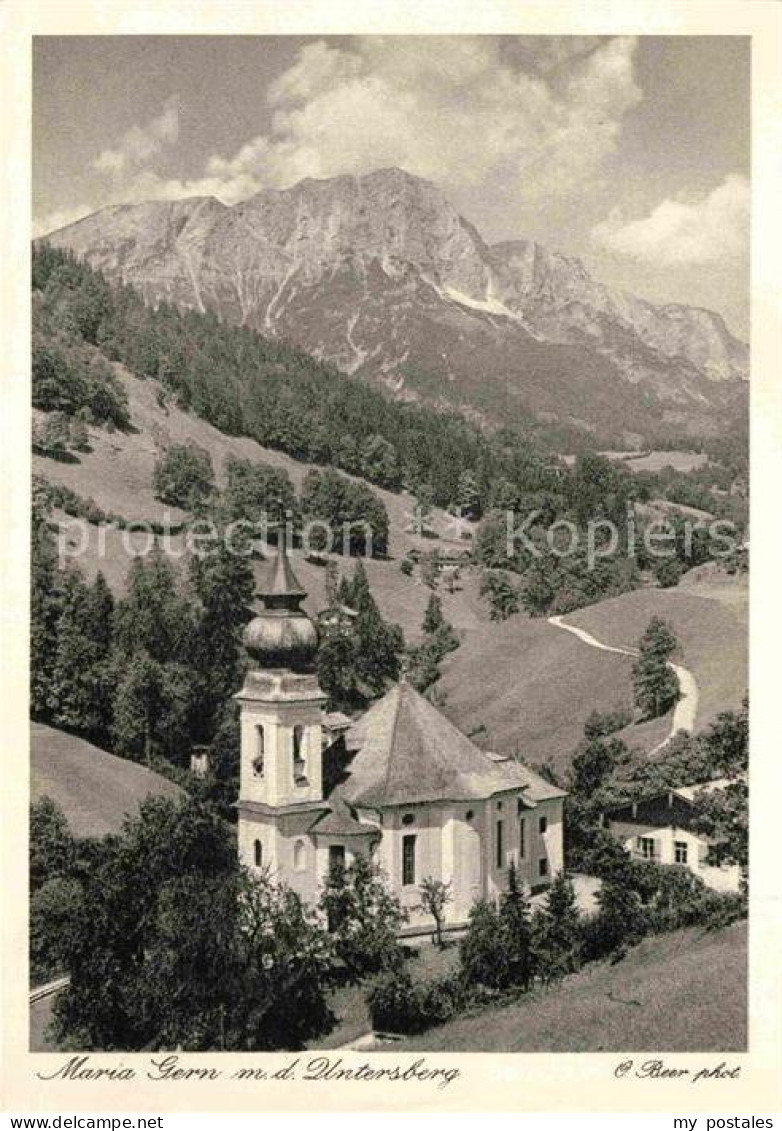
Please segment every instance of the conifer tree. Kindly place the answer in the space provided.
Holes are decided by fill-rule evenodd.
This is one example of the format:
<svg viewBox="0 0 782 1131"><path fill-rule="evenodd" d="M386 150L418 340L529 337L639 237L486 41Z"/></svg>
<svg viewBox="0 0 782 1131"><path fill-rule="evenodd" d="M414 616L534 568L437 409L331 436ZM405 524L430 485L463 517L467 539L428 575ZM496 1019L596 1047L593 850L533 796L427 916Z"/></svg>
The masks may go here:
<svg viewBox="0 0 782 1131"><path fill-rule="evenodd" d="M31 561L30 654L31 676L30 680L31 712L34 718L50 718L52 709L51 686L55 655L53 644L61 606L60 576L56 566L56 556L53 536L48 524L48 506L41 496L34 493L32 515Z"/></svg>
<svg viewBox="0 0 782 1131"><path fill-rule="evenodd" d="M340 602L339 595L340 587L339 572L336 562L332 561L328 561L325 568L325 588L326 606L328 610L333 610L337 608Z"/></svg>
<svg viewBox="0 0 782 1131"><path fill-rule="evenodd" d="M366 571L363 561L359 559L356 564L353 574L350 597L350 603L353 608L360 613L370 610L377 611L377 606L372 596Z"/></svg>
<svg viewBox="0 0 782 1131"><path fill-rule="evenodd" d="M572 882L565 872L559 872L547 891L545 908L539 909L533 921L533 938L539 975L546 982L559 981L563 976L576 970L580 962L580 919Z"/></svg>
<svg viewBox="0 0 782 1131"><path fill-rule="evenodd" d="M679 694L678 678L667 662L679 643L669 625L663 619L655 617L650 621L639 642L639 655L633 666L633 676L636 704L646 717L653 718L664 714L674 705Z"/></svg>
<svg viewBox="0 0 782 1131"><path fill-rule="evenodd" d="M422 625L423 632L427 635L433 635L446 624L445 623L442 608L442 600L434 593L432 593L427 604Z"/></svg>
<svg viewBox="0 0 782 1131"><path fill-rule="evenodd" d="M121 656L128 657L139 651L144 651L152 658L162 663L178 659L186 654L192 622L192 611L180 593L177 573L172 563L164 554L158 543L147 557L137 557L133 559L128 575L126 597L116 605L114 635L116 649Z"/></svg>
<svg viewBox="0 0 782 1131"><path fill-rule="evenodd" d="M59 725L97 737L107 733L109 722L109 709L105 692L106 674L102 667L108 653L105 643L105 625L96 618L95 595L85 583L80 573L73 569L66 574L62 590L60 615L58 620L50 692L50 706L53 718ZM102 602L105 594L99 585L98 602Z"/></svg>
<svg viewBox="0 0 782 1131"><path fill-rule="evenodd" d="M509 984L527 990L535 977L535 959L532 942L532 932L531 915L529 902L519 883L515 863L511 862L508 877L508 889L502 899L500 907L500 921L506 948Z"/></svg>

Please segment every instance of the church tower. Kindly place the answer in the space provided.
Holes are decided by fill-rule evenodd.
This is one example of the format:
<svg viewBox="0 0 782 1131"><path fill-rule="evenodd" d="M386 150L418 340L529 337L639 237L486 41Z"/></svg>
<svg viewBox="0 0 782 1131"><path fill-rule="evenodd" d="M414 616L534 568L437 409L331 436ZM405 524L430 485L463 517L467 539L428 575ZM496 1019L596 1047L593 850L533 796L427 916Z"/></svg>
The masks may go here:
<svg viewBox="0 0 782 1131"><path fill-rule="evenodd" d="M273 878L283 880L297 888L296 873L310 873L306 831L319 811L324 810L322 771L322 715L326 698L319 688L314 670L318 643L317 628L300 606L306 594L292 571L281 530L277 556L266 585L259 593L264 610L251 621L245 632L245 646L253 664L237 697L240 709L239 855L241 863L257 871L268 869Z"/></svg>

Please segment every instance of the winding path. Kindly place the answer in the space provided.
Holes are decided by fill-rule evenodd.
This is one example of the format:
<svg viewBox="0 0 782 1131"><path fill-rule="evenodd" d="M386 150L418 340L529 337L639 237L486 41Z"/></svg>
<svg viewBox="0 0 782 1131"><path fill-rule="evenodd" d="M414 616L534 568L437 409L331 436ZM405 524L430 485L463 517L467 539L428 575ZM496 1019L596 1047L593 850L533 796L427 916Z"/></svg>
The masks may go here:
<svg viewBox="0 0 782 1131"><path fill-rule="evenodd" d="M698 702L698 687L693 675L687 668L669 662L668 667L676 674L679 684L680 696L674 708L670 731L666 738L649 752L649 756L656 754L681 730L691 734L694 728ZM584 643L598 650L620 654L635 658L639 655L637 650L607 645L601 642L588 632L576 626L564 623L561 614L547 618L548 623L573 634Z"/></svg>

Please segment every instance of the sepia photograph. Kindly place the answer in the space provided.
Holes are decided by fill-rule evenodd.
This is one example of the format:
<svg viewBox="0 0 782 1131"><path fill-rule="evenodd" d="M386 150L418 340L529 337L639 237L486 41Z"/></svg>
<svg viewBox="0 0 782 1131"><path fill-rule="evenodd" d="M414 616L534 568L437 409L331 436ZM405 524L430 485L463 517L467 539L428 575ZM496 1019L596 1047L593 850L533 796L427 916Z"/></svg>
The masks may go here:
<svg viewBox="0 0 782 1131"><path fill-rule="evenodd" d="M749 744L750 35L631 34L35 35L32 41L32 106L29 949L29 1052L59 1054L48 1072L76 1080L97 1053L296 1053L310 1074L348 1071L343 1053L373 1054L372 1071L391 1080L404 1053L591 1053L738 1054L748 1051ZM412 1061L445 1086L451 1060Z"/></svg>

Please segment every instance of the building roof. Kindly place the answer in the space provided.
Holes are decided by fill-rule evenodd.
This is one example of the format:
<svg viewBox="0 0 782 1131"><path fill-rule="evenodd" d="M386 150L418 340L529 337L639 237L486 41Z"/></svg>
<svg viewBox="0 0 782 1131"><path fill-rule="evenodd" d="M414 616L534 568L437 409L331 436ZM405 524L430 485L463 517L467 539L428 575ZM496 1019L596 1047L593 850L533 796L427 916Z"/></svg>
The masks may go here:
<svg viewBox="0 0 782 1131"><path fill-rule="evenodd" d="M740 774L733 778L722 778L675 787L671 786L662 786L653 792L641 795L608 807L605 811L605 815L609 817L625 812L633 807L648 806L663 800L671 808L673 797L687 806L693 808L697 795L710 793L726 789L730 786L746 780L746 774Z"/></svg>
<svg viewBox="0 0 782 1131"><path fill-rule="evenodd" d="M534 802L567 796L567 791L555 785L525 764L514 760L514 764L518 767L522 774L526 779L526 786L525 797ZM507 762L512 760L506 756L487 751L487 756L499 762Z"/></svg>
<svg viewBox="0 0 782 1131"><path fill-rule="evenodd" d="M696 796L700 793L709 793L724 789L746 778L743 774L733 779L726 778L677 787L664 787L652 793L607 808L603 815L609 822L614 821L626 824L646 824L657 827L689 827L697 815Z"/></svg>
<svg viewBox="0 0 782 1131"><path fill-rule="evenodd" d="M445 800L457 801L482 799L507 790L534 788L536 775L513 760L492 757L481 750L408 683L404 681L395 686L352 725L345 738L346 749L354 755L346 768L347 776L337 789L341 797L351 804L375 807Z"/></svg>
<svg viewBox="0 0 782 1131"><path fill-rule="evenodd" d="M350 717L339 711L325 713L323 717L323 725L328 728L351 727L352 721Z"/></svg>
<svg viewBox="0 0 782 1131"><path fill-rule="evenodd" d="M318 645L318 633L314 624L300 605L307 594L296 578L286 552L284 536L280 532L277 554L264 585L258 592L265 608L249 622L244 631L244 644L249 655L258 669L290 669L296 671L306 671L314 666Z"/></svg>
<svg viewBox="0 0 782 1131"><path fill-rule="evenodd" d="M296 577L287 554L284 536L281 532L276 556L260 590L259 595L263 598L289 598L291 607L297 608L300 601L306 597L307 593Z"/></svg>
<svg viewBox="0 0 782 1131"><path fill-rule="evenodd" d="M380 837L380 831L373 826L362 822L355 816L341 794L338 786L329 796L328 801L329 810L321 816L317 817L310 827L310 832L322 835L335 836L369 836Z"/></svg>
<svg viewBox="0 0 782 1131"><path fill-rule="evenodd" d="M722 778L675 788L673 791L679 796L687 800L693 801L698 793L702 793L706 794L726 789L740 781L746 781L746 775L740 775L736 778Z"/></svg>

